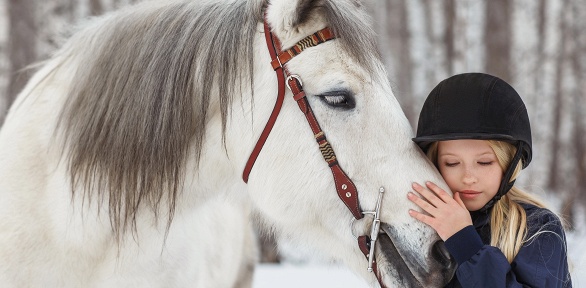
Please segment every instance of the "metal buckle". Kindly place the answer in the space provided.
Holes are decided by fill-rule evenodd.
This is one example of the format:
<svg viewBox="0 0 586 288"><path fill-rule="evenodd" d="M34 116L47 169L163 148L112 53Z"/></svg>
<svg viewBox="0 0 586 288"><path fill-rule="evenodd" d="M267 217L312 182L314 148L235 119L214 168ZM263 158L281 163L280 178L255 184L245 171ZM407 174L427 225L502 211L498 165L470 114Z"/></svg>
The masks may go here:
<svg viewBox="0 0 586 288"><path fill-rule="evenodd" d="M380 211L382 200L383 195L385 191L384 187L379 187L379 195L376 204L375 211L365 211L361 213L365 215L368 214L373 216L373 218L370 235L370 246L368 260L368 265L367 270L371 272L373 271L374 251L379 232L380 232ZM351 226L352 236L357 240L357 235L354 235L352 227L356 219L352 217Z"/></svg>
<svg viewBox="0 0 586 288"><path fill-rule="evenodd" d="M291 88L289 84L289 80L293 79L291 78L297 79L297 80L302 87L303 85L303 84L300 77L298 75L294 74L288 76L285 82L289 90L294 93Z"/></svg>

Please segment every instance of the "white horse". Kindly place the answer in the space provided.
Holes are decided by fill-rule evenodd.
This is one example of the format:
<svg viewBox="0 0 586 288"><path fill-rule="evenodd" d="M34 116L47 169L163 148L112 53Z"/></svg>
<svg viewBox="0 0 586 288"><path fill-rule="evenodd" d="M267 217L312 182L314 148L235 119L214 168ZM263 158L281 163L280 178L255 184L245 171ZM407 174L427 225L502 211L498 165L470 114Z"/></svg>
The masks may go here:
<svg viewBox="0 0 586 288"><path fill-rule="evenodd" d="M319 257L345 264L376 288L380 285L353 237L370 233L371 216L352 223L353 216L337 196L331 172L324 162L307 123L288 91L279 117L245 185L240 175L273 107L278 86L264 38L263 18L285 49L328 25L338 38L305 50L286 64L290 72L300 76L309 102L338 157L338 162L356 185L361 210L374 211L381 185L387 191L382 199L380 217L382 229L374 253L383 287L440 287L451 278L454 268L432 229L410 218L406 210L415 207L405 198L412 182L428 180L443 183L438 173L411 141L412 131L392 92L375 47L375 39L364 11L355 0L333 0L148 1L88 22L34 76L13 105L0 134L0 287L249 287L256 254L249 218L250 202L278 236Z"/></svg>

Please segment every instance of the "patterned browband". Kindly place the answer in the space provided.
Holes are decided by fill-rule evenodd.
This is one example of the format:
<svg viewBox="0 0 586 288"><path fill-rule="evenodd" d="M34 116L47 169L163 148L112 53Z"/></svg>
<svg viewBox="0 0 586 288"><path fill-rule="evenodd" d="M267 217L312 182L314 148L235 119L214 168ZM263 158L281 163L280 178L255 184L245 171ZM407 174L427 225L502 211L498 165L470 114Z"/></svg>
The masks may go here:
<svg viewBox="0 0 586 288"><path fill-rule="evenodd" d="M325 28L313 34L306 37L298 42L291 48L280 53L275 59L271 61L271 64L274 70L275 70L287 63L287 62L307 48L313 47L330 40L335 39L334 33L328 28Z"/></svg>

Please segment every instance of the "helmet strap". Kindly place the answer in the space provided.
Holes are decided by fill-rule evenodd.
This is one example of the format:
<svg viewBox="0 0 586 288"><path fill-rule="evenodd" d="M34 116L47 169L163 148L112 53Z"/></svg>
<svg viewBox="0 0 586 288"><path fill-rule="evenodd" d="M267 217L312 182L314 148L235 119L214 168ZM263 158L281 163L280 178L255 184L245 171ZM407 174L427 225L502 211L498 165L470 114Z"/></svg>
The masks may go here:
<svg viewBox="0 0 586 288"><path fill-rule="evenodd" d="M516 180L510 180L518 164L521 159L523 152L523 142L519 141L517 145L517 150L502 178L499 189L495 196L480 209L476 211L481 212L485 212L494 206L496 202L502 198L513 186Z"/></svg>

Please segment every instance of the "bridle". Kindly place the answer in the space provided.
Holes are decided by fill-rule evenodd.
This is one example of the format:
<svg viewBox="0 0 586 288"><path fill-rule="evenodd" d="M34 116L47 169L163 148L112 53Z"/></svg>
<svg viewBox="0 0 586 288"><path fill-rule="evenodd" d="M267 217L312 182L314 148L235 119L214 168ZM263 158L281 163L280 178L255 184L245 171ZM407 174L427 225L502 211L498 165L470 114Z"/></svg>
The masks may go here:
<svg viewBox="0 0 586 288"><path fill-rule="evenodd" d="M380 189L375 211L364 212L360 208L358 198L358 192L355 185L340 166L333 150L318 122L308 102L299 76L290 73L285 65L287 62L307 48L313 47L336 38L333 32L327 27L297 42L292 48L282 51L280 42L277 37L273 35L265 18L264 25L264 31L266 43L272 60L271 64L277 76L278 84L278 93L276 102L272 112L247 162L243 172L243 180L247 184L249 175L256 160L274 125L283 104L285 92L285 85L289 88L300 109L304 114L312 131L324 159L330 168L333 176L338 196L354 216L354 220L362 219L365 214L373 214L373 220L370 234L357 237L359 248L368 260L368 271L375 273L380 285L384 288L382 277L378 272L376 260L374 256L374 250L380 229L380 207L384 190Z"/></svg>

